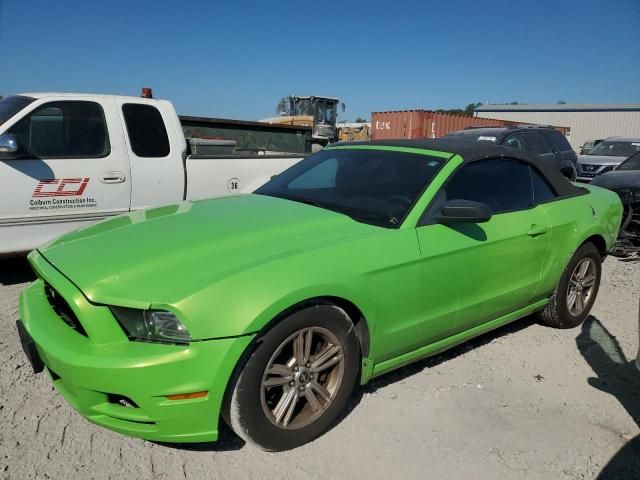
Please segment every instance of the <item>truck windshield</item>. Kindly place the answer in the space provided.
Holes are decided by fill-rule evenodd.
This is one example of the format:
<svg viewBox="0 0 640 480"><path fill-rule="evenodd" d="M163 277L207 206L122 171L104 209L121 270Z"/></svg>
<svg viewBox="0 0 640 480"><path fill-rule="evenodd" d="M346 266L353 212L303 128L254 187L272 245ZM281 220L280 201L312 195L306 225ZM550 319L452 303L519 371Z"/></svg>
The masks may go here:
<svg viewBox="0 0 640 480"><path fill-rule="evenodd" d="M313 103L308 99L297 99L295 106L295 116L313 116L314 112Z"/></svg>
<svg viewBox="0 0 640 480"><path fill-rule="evenodd" d="M307 204L344 214L359 222L390 228L398 228L422 193L444 163L444 159L424 154L381 150L337 149L324 150L301 161L279 175L253 193L276 197Z"/></svg>
<svg viewBox="0 0 640 480"><path fill-rule="evenodd" d="M17 96L11 96L0 100L0 125L1 125L17 113L35 100L34 98L16 95Z"/></svg>
<svg viewBox="0 0 640 480"><path fill-rule="evenodd" d="M612 156L628 157L640 151L640 141L632 141L604 141L600 143L588 152L587 155Z"/></svg>

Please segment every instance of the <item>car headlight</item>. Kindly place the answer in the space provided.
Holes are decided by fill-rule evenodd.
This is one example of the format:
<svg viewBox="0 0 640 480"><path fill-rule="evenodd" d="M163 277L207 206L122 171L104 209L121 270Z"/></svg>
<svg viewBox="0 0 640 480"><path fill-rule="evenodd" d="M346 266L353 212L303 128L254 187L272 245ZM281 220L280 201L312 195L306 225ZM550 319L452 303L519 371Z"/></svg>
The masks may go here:
<svg viewBox="0 0 640 480"><path fill-rule="evenodd" d="M111 307L112 312L129 338L136 340L156 342L183 343L188 343L191 339L190 334L182 322L178 319L176 315L168 311L156 310L143 310L120 307Z"/></svg>

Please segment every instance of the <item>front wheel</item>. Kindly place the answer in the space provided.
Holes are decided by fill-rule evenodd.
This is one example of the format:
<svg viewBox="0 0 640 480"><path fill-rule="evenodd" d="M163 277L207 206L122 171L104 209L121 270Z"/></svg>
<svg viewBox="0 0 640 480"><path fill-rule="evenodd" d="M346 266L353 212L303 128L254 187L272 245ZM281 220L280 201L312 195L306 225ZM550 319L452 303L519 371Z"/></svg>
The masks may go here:
<svg viewBox="0 0 640 480"><path fill-rule="evenodd" d="M359 345L351 320L343 310L336 306L323 304L310 307L292 314L277 324L262 337L241 371L233 381L231 398L225 416L230 426L239 437L266 450L285 450L297 447L312 440L321 434L330 426L345 407L356 381L360 364Z"/></svg>
<svg viewBox="0 0 640 480"><path fill-rule="evenodd" d="M542 322L556 328L572 328L580 325L588 315L594 303L599 289L601 274L601 257L596 247L591 243L586 243L576 251L563 273L559 283L550 298L550 302L540 314Z"/></svg>

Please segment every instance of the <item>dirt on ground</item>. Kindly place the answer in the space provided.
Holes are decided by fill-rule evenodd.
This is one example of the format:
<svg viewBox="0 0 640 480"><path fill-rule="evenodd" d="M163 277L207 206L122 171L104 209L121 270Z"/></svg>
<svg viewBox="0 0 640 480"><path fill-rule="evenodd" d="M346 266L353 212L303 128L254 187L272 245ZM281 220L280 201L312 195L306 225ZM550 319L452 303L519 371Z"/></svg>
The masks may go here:
<svg viewBox="0 0 640 480"><path fill-rule="evenodd" d="M217 444L163 445L122 436L86 422L55 392L45 374L34 375L20 347L15 325L19 293L33 279L24 259L0 261L0 478L23 479L181 479L278 478L387 479L391 478L476 479L640 479L640 374L632 363L638 350L638 310L640 287L640 263L628 263L610 258L604 263L601 289L592 314L581 328L557 331L537 324L534 317L526 318L450 351L383 376L355 392L346 414L331 430L313 443L284 453L266 453L244 444L226 429Z"/></svg>

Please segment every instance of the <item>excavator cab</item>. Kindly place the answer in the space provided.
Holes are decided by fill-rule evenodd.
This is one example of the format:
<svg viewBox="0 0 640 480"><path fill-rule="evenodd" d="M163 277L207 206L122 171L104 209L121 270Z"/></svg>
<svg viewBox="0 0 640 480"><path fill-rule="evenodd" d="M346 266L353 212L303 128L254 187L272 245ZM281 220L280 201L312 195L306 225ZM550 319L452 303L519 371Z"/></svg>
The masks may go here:
<svg viewBox="0 0 640 480"><path fill-rule="evenodd" d="M341 102L336 98L311 96L307 97L289 96L290 104L290 115L294 117L309 117L309 123L313 128L313 134L314 142L323 145L332 142L337 141L337 134L336 125L338 104ZM341 104L343 109L344 112L344 104Z"/></svg>

